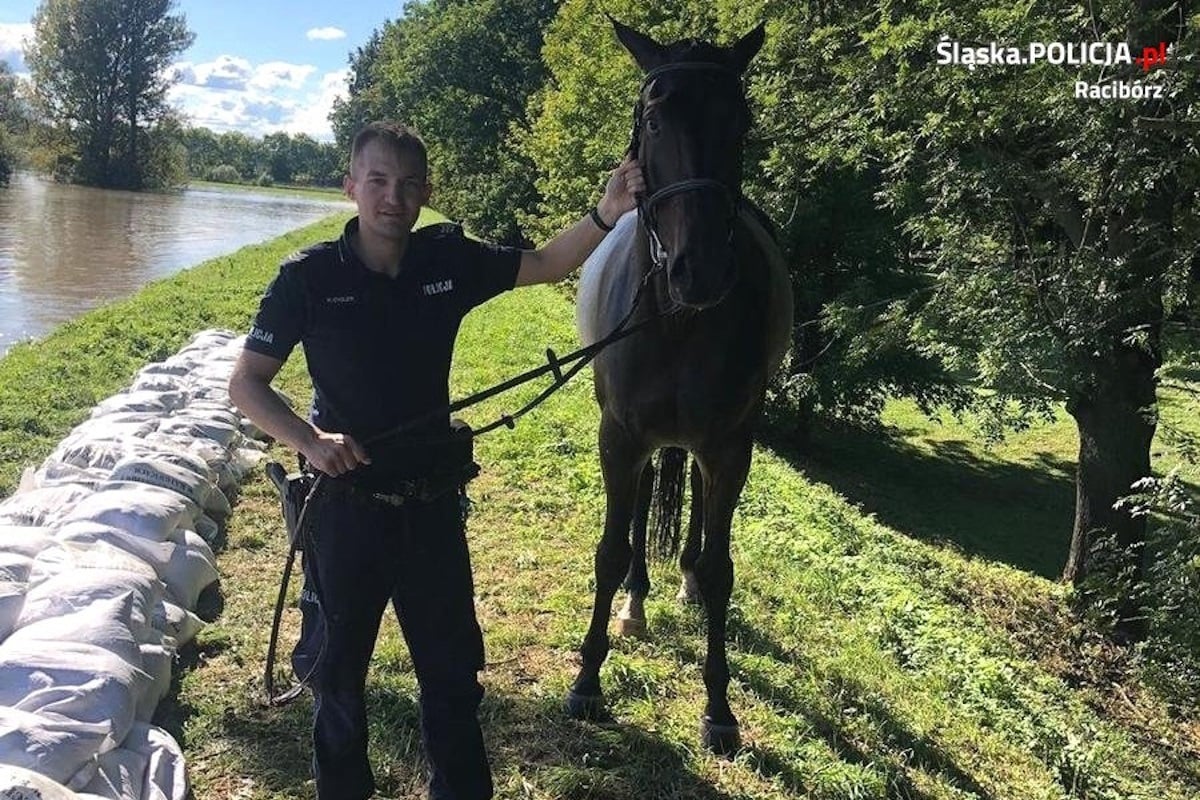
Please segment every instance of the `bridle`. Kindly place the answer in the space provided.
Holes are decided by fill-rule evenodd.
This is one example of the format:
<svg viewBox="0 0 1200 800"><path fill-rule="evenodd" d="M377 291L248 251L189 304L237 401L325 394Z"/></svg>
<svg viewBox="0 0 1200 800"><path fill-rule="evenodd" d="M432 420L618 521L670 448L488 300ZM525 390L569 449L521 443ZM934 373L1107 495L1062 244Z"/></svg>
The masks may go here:
<svg viewBox="0 0 1200 800"><path fill-rule="evenodd" d="M663 268L669 255L657 231L658 223L656 209L661 202L676 195L692 191L713 190L720 192L728 209L730 240L733 235L733 223L739 213L742 201L740 186L732 187L723 181L710 178L689 178L671 183L650 193L648 197L642 196L638 198L638 207L639 220L646 231L650 244L651 258L656 269ZM664 73L679 71L698 72L714 72L733 77L740 84L741 74L726 66L710 62L679 62L662 65L647 72L639 89L638 100L634 108L632 132L628 152L635 157L640 155L641 138L646 102L645 94L652 81Z"/></svg>

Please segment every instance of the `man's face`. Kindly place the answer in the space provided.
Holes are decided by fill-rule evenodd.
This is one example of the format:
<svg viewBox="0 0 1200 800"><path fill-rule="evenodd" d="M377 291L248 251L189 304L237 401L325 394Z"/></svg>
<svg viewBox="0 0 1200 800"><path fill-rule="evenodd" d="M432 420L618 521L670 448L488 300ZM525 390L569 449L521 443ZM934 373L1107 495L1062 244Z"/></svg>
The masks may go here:
<svg viewBox="0 0 1200 800"><path fill-rule="evenodd" d="M423 206L427 203L431 193L424 164L413 154L400 152L377 138L365 145L356 156L344 184L347 195L356 203L360 220L360 230L388 239L404 238L412 228Z"/></svg>

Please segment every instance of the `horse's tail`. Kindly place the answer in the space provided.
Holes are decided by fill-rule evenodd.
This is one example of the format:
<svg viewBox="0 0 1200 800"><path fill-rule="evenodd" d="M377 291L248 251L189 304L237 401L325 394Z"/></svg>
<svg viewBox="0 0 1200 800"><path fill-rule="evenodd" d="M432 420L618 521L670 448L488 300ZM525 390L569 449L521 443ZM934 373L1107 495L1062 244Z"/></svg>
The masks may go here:
<svg viewBox="0 0 1200 800"><path fill-rule="evenodd" d="M651 537L652 552L662 559L674 558L680 550L683 497L688 452L682 448L666 447L659 451L659 459L653 498L655 510L655 517Z"/></svg>

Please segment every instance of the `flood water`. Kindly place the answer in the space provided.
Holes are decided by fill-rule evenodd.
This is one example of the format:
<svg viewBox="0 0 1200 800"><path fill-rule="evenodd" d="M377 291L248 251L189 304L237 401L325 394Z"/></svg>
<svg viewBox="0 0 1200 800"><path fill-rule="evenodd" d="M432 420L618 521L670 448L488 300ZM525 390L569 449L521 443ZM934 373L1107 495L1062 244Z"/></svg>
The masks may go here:
<svg viewBox="0 0 1200 800"><path fill-rule="evenodd" d="M17 341L41 337L58 324L113 299L127 297L146 284L200 262L279 235L337 212L353 210L349 203L275 195L199 189L163 194L124 192L56 184L25 173L17 173L7 187L0 187L0 357Z"/></svg>

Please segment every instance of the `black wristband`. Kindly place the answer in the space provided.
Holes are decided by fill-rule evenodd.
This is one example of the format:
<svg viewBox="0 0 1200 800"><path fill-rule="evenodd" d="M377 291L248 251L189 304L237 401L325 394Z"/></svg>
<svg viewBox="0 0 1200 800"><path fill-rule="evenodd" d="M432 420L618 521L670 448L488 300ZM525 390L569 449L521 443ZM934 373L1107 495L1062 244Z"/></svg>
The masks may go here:
<svg viewBox="0 0 1200 800"><path fill-rule="evenodd" d="M598 212L597 207L593 207L590 212L591 219L601 230L607 233L614 230L614 226L608 224L603 220Z"/></svg>

